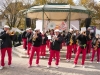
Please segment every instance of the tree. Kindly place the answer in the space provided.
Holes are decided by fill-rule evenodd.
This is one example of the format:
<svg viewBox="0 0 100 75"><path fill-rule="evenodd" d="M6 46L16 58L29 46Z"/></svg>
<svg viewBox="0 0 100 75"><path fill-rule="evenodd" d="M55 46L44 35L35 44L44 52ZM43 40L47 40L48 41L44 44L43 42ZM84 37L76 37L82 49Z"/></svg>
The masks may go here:
<svg viewBox="0 0 100 75"><path fill-rule="evenodd" d="M35 0L34 3L34 4L41 5L49 3L67 3L72 5L76 5L75 4L73 0Z"/></svg>
<svg viewBox="0 0 100 75"><path fill-rule="evenodd" d="M72 0L67 0L67 3L71 5L75 5L74 1Z"/></svg>
<svg viewBox="0 0 100 75"><path fill-rule="evenodd" d="M33 4L36 5L41 5L45 4L49 2L48 0L35 0Z"/></svg>
<svg viewBox="0 0 100 75"><path fill-rule="evenodd" d="M82 5L84 5L89 1L87 0L80 0L80 4Z"/></svg>
<svg viewBox="0 0 100 75"><path fill-rule="evenodd" d="M23 17L22 18L23 15L19 17L18 16L19 11L25 9L29 8L31 5L27 2L25 5L25 0L19 1L20 0L15 0L15 2L12 2L12 0L4 0L2 4L2 8L4 9L0 9L1 14L2 12L3 19L4 17L7 21L7 24L11 27L17 26L15 25L17 24L15 23L20 24L21 21ZM21 25L16 25L19 26ZM31 0L27 0L29 1ZM23 3L24 3L24 4L23 5ZM20 23L17 23L18 22Z"/></svg>
<svg viewBox="0 0 100 75"><path fill-rule="evenodd" d="M65 0L49 0L53 3L67 3L67 1Z"/></svg>
<svg viewBox="0 0 100 75"><path fill-rule="evenodd" d="M91 19L92 17L91 25L93 25L97 27L98 25L99 27L100 28L99 24L100 26L100 24L99 20L100 22L100 6L98 6L96 2L93 1L95 0L80 0L80 1L79 5L83 5L84 6L93 13L90 14ZM84 21L86 20L82 21L82 22L86 22ZM81 23L84 24L86 23Z"/></svg>

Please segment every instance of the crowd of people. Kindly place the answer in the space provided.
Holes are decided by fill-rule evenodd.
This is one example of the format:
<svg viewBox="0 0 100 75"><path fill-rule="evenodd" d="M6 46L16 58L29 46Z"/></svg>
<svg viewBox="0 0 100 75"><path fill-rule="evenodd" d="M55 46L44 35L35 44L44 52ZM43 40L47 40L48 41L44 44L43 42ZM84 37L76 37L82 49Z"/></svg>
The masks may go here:
<svg viewBox="0 0 100 75"><path fill-rule="evenodd" d="M58 68L60 59L60 51L62 50L62 46L66 46L66 55L65 57L67 62L70 62L72 54L73 53L75 54L74 63L72 67L76 67L78 60L80 54L82 54L82 60L81 64L84 69L85 67L85 63L86 55L89 55L91 57L90 62L92 63L94 60L95 55L97 55L97 63L100 63L100 35L95 35L92 31L91 33L91 29L90 26L87 30L83 30L79 31L80 30L74 30L72 27L67 33L66 31L62 31L58 29L53 29L45 32L44 30L41 34L40 29L35 28L34 31L30 28L28 28L23 32L22 37L23 46L24 50L27 50L27 54L29 55L29 61L28 65L29 68L32 67L32 62L34 55L35 51L36 53L36 66L39 66L40 62L39 63L40 58L46 58L46 47L50 48L49 49L49 54L50 52L49 56L47 68L50 68L52 63L52 59L55 59L55 64L57 69ZM6 25L4 26L4 30L0 35L0 39L2 40L1 43L1 56L0 54L1 58L1 65L0 69L4 69L3 68L5 65L4 61L6 50L8 54L8 64L10 67L14 67L10 64L12 64L12 42L13 36L10 32L10 30L9 32L10 27Z"/></svg>

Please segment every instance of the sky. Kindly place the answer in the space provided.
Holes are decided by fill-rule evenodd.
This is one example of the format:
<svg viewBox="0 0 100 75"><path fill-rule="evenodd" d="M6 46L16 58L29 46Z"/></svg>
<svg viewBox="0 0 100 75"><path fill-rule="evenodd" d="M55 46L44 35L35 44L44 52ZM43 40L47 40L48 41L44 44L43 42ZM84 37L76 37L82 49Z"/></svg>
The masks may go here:
<svg viewBox="0 0 100 75"><path fill-rule="evenodd" d="M0 5L1 5L4 0L0 0ZM97 2L100 1L100 0L93 0ZM76 2L80 0L74 0ZM21 1L23 0L18 0ZM25 1L27 2L28 0ZM32 0L32 1L33 1L34 0Z"/></svg>
<svg viewBox="0 0 100 75"><path fill-rule="evenodd" d="M100 1L100 0L93 0L97 2ZM80 0L74 0L75 2Z"/></svg>

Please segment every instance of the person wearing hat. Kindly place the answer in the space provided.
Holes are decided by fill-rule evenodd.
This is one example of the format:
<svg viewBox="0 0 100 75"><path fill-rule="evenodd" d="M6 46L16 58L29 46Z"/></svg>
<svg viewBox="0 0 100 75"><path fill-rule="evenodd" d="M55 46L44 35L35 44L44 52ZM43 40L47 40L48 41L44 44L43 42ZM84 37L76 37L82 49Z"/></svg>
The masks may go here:
<svg viewBox="0 0 100 75"><path fill-rule="evenodd" d="M12 65L12 38L13 38L11 34L10 36L10 29L9 31L10 27L7 25L4 26L4 30L5 31L1 32L0 37L1 40L2 38L1 49L1 65L0 70L1 68L2 70L5 65L4 61L5 59L5 54L7 50L8 56L8 63L9 67L12 67L11 63Z"/></svg>
<svg viewBox="0 0 100 75"><path fill-rule="evenodd" d="M30 39L33 34L32 30L33 29L29 28L28 27L26 35L27 39L27 54L30 55L30 52L32 44L32 40Z"/></svg>
<svg viewBox="0 0 100 75"><path fill-rule="evenodd" d="M27 39L26 34L28 30L28 28L22 33L22 37L23 45L24 50L27 50Z"/></svg>
<svg viewBox="0 0 100 75"><path fill-rule="evenodd" d="M46 46L48 38L44 30L42 34L41 33L42 37L42 42L40 52L41 58L45 58L46 56Z"/></svg>
<svg viewBox="0 0 100 75"><path fill-rule="evenodd" d="M67 49L66 52L67 50L66 55L66 59L68 63L71 59L72 52L73 44L73 29L70 29L70 30L65 37L66 45L67 45Z"/></svg>
<svg viewBox="0 0 100 75"><path fill-rule="evenodd" d="M82 51L82 63L81 64L83 68L85 68L84 63L85 63L86 55L86 47L87 43L86 30L81 30L81 35L80 33L78 37L77 35L78 44L77 51L75 56L74 63L73 67L76 67L79 56Z"/></svg>
<svg viewBox="0 0 100 75"><path fill-rule="evenodd" d="M86 30L87 40L87 52L90 57L91 48L93 46L91 45L92 39L91 33L90 30L91 32L91 27L88 27L87 32Z"/></svg>
<svg viewBox="0 0 100 75"><path fill-rule="evenodd" d="M61 48L60 47L62 43L62 37L61 37L58 29L57 29L53 32L55 32L55 35L52 37L50 49L50 54L48 62L48 64L47 68L51 67L52 58L55 56L56 58L56 64L55 62L56 68L58 68L60 56L60 50Z"/></svg>
<svg viewBox="0 0 100 75"><path fill-rule="evenodd" d="M29 67L28 65L29 69L32 65L32 62L35 51L36 53L36 57L37 55L36 62L36 66L39 66L40 53L40 49L42 40L42 37L39 30L37 29L35 29L35 32L31 38L32 40L32 48L29 59Z"/></svg>
<svg viewBox="0 0 100 75"><path fill-rule="evenodd" d="M95 34L97 35L92 39L92 52L91 59L91 63L93 63L95 55L96 52L97 54L97 63L100 63L100 38L99 34Z"/></svg>

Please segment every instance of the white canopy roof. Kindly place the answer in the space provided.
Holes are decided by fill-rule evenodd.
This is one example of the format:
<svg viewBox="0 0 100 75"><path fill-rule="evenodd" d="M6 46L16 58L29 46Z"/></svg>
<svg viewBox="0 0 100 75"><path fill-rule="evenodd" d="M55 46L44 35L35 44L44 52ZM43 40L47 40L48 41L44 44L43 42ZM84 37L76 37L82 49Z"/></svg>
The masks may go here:
<svg viewBox="0 0 100 75"><path fill-rule="evenodd" d="M39 6L34 6L29 9L28 9L27 13L27 17L29 18L36 19L43 19L43 11L44 13L44 19L45 19L49 20L47 19L52 20L63 20L63 21L68 19L68 16L71 15L70 18L70 20L75 20L88 18L88 14L91 12L89 11L84 7L82 6L78 6L64 5L41 5Z"/></svg>

